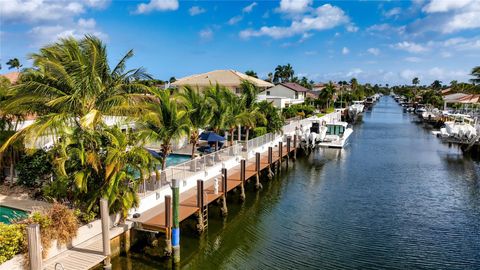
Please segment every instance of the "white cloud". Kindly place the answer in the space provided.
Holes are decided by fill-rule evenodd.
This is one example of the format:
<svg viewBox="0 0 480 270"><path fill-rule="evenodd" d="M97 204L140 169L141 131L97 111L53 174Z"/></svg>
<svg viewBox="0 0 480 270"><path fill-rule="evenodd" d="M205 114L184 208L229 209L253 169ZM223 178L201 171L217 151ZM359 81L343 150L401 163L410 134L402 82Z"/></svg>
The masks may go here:
<svg viewBox="0 0 480 270"><path fill-rule="evenodd" d="M207 28L202 30L199 33L200 38L204 41L207 41L212 39L213 38L213 34L214 34L212 30L213 29Z"/></svg>
<svg viewBox="0 0 480 270"><path fill-rule="evenodd" d="M393 8L387 11L383 12L383 14L384 16L389 18L390 17L396 17L401 14L402 10L400 9L402 8L396 7L394 8Z"/></svg>
<svg viewBox="0 0 480 270"><path fill-rule="evenodd" d="M52 25L36 26L29 31L29 33L34 40L34 43L39 46L54 42L61 38L72 37L77 38L82 38L84 35L89 34L93 35L105 40L108 36L96 28L96 22L93 18L87 19L81 18L75 23L62 24Z"/></svg>
<svg viewBox="0 0 480 270"><path fill-rule="evenodd" d="M353 24L350 24L346 26L346 30L349 32L356 32L360 29L358 27Z"/></svg>
<svg viewBox="0 0 480 270"><path fill-rule="evenodd" d="M138 4L136 9L134 13L139 14L144 14L149 13L153 11L162 11L177 10L179 6L179 4L178 0L151 0L149 1L151 2Z"/></svg>
<svg viewBox="0 0 480 270"><path fill-rule="evenodd" d="M343 47L342 50L342 54L346 55L347 54L351 51L346 47Z"/></svg>
<svg viewBox="0 0 480 270"><path fill-rule="evenodd" d="M242 11L244 13L250 13L257 4L258 3L254 2L249 5L243 8Z"/></svg>
<svg viewBox="0 0 480 270"><path fill-rule="evenodd" d="M371 48L367 49L367 52L373 55L378 56L380 54L380 50L377 48Z"/></svg>
<svg viewBox="0 0 480 270"><path fill-rule="evenodd" d="M239 15L235 16L229 19L229 21L227 23L230 25L234 25L243 20L243 16Z"/></svg>
<svg viewBox="0 0 480 270"><path fill-rule="evenodd" d="M306 11L310 6L312 4L313 0L281 0L280 3L280 7L277 9L281 12L286 13L302 13Z"/></svg>
<svg viewBox="0 0 480 270"><path fill-rule="evenodd" d="M476 0L454 0L450 1L444 0L430 0L421 10L426 13L425 17L417 20L413 23L409 24L407 28L409 32L418 35L427 32L438 32L447 34L470 29L475 29L480 28L480 1Z"/></svg>
<svg viewBox="0 0 480 270"><path fill-rule="evenodd" d="M428 13L445 12L456 10L463 8L478 0L431 0L427 5L423 7L423 11Z"/></svg>
<svg viewBox="0 0 480 270"><path fill-rule="evenodd" d="M192 6L189 10L190 17L191 16L195 16L206 12L206 9L202 8L198 6Z"/></svg>
<svg viewBox="0 0 480 270"><path fill-rule="evenodd" d="M312 14L306 15L302 18L298 20L296 19L291 22L290 26L285 27L281 26L264 26L257 30L248 29L240 32L240 37L245 38L264 36L268 36L277 39L289 37L302 34L309 31L319 31L333 28L343 24L348 24L350 20L343 10L330 4L326 4L315 9Z"/></svg>
<svg viewBox="0 0 480 270"><path fill-rule="evenodd" d="M422 61L422 59L418 57L406 57L405 60L406 61L414 63L417 63Z"/></svg>
<svg viewBox="0 0 480 270"><path fill-rule="evenodd" d="M8 0L2 2L0 10L1 15L0 18L1 21L11 21L25 23L31 23L53 21L57 23L61 20L68 20L85 12L89 8L95 8L97 9L106 7L110 1L104 0L88 0L82 1L78 0L74 1L62 0Z"/></svg>
<svg viewBox="0 0 480 270"><path fill-rule="evenodd" d="M393 45L392 47L398 49L406 51L412 53L419 53L428 51L428 48L420 44L419 44L412 42L404 41Z"/></svg>

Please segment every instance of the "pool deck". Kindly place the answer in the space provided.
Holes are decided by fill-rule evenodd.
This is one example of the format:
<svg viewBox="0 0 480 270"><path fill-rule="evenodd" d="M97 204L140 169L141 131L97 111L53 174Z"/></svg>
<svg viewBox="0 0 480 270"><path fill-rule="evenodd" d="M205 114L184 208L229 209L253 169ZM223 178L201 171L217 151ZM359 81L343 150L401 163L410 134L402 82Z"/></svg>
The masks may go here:
<svg viewBox="0 0 480 270"><path fill-rule="evenodd" d="M25 211L30 212L37 210L39 210L52 207L51 206L51 204L43 201L38 201L30 199L26 194L19 196L16 197L4 195L0 194L0 205Z"/></svg>

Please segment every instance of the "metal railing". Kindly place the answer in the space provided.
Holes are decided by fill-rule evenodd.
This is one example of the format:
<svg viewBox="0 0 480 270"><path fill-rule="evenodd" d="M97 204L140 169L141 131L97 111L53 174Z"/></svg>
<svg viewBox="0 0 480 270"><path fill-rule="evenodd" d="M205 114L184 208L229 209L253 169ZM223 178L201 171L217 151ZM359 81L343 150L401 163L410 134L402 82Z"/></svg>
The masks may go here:
<svg viewBox="0 0 480 270"><path fill-rule="evenodd" d="M297 128L309 126L313 119L321 121L331 122L340 121L341 117L340 112L336 112L318 118L316 116L305 119L293 119L286 125L282 128L283 134L269 133L259 137L254 138L243 143L239 143L229 147L224 148L212 153L198 157L189 161L184 162L180 164L168 167L164 170L158 172L160 176L160 181L157 181L157 176L154 172L146 182L139 187L139 193L146 193L148 190L153 191L167 187L173 178L183 182L188 180L195 181L199 178L206 178L210 170L216 167L220 170L227 162L235 160L238 161L242 158L249 158L249 154L254 154L255 151L265 152L270 144L278 140L286 141L286 134L291 135L295 132ZM266 149L258 149L263 147Z"/></svg>

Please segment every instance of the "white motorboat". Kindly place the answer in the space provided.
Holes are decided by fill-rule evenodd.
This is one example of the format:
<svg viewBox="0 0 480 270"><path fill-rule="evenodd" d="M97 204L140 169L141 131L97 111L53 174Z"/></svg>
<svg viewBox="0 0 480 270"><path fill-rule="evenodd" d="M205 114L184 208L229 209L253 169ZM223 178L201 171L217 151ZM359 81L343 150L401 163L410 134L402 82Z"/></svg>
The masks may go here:
<svg viewBox="0 0 480 270"><path fill-rule="evenodd" d="M364 109L364 101L354 101L352 105L350 107L349 105L348 112L349 118L353 121L355 121L359 115L363 113Z"/></svg>
<svg viewBox="0 0 480 270"><path fill-rule="evenodd" d="M317 146L332 148L343 148L347 144L349 136L353 133L353 129L345 122L338 122L334 123L326 123L326 128L327 128L325 137Z"/></svg>

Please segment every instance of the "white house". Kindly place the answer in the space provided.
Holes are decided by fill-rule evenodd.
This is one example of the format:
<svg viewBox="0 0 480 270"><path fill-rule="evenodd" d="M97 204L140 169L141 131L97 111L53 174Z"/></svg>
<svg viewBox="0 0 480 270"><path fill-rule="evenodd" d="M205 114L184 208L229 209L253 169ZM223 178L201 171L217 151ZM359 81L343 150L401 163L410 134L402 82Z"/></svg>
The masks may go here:
<svg viewBox="0 0 480 270"><path fill-rule="evenodd" d="M266 100L272 102L278 108L282 109L291 105L295 104L299 104L303 103L307 92L310 90L298 84L289 82L287 83L282 83L278 84L271 88L265 90L259 93L258 98L259 101Z"/></svg>

